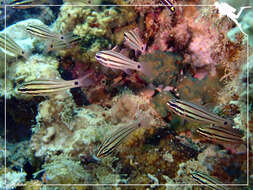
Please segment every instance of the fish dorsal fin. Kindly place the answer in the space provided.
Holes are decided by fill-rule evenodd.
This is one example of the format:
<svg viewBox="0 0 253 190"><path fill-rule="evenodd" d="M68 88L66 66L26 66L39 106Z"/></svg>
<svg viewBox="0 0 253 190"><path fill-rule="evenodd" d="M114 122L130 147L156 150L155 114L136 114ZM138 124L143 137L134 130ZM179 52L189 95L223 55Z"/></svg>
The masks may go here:
<svg viewBox="0 0 253 190"><path fill-rule="evenodd" d="M111 51L118 52L119 54L120 50L118 45L115 45L112 49Z"/></svg>

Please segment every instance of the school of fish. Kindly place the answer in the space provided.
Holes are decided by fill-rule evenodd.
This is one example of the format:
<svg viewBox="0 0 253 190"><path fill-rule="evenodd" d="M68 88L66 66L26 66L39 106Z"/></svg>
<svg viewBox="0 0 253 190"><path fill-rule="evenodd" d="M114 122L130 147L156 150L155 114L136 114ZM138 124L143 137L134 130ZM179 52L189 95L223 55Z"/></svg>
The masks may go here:
<svg viewBox="0 0 253 190"><path fill-rule="evenodd" d="M201 136L207 140L223 144L242 144L246 143L242 139L243 136L239 130L233 129L233 123L230 119L226 119L215 114L209 111L204 107L196 104L175 98L168 100L167 105L169 110L173 113L187 120L203 124L203 126L195 130ZM31 81L25 82L17 86L17 93L24 95L37 96L51 96L73 88L84 87L89 87L92 83L91 77L93 72L89 71L82 77L78 79L67 81L64 80L38 79ZM116 47L111 50L105 50L97 52L95 57L98 62L105 67L115 70L121 70L128 74L132 71L139 72L149 77L152 75L152 69L146 63L142 63L132 60L123 54ZM34 37L45 40L47 47L47 51L55 51L72 47L74 45L78 44L81 38L72 33L62 34L51 31L48 26L28 25L25 31ZM139 128L145 127L148 123L143 121L143 119L138 118L136 122L116 128L109 136L107 136L96 152L96 157L100 159L110 155L116 151L133 132ZM10 56L18 58L21 57L28 59L29 57L29 53L24 51L8 34L0 33L0 50L1 50ZM135 51L135 55L146 53L146 45L143 41L137 28L124 33L124 45L129 48ZM220 181L199 171L191 172L191 177L198 183L208 185L209 188L216 189L227 189L222 186L216 184L222 184ZM9 5L15 8L30 8L37 1L27 0L21 1L12 1ZM176 11L172 3L168 0L161 0L161 3L169 9L172 13ZM47 3L45 0L43 3Z"/></svg>

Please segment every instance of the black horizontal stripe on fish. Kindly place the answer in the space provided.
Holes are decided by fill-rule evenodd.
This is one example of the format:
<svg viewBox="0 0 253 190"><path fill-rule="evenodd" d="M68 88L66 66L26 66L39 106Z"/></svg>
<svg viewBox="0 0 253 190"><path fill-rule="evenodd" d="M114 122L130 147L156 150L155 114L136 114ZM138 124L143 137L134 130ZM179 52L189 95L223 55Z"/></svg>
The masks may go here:
<svg viewBox="0 0 253 190"><path fill-rule="evenodd" d="M18 55L25 57L23 58L28 58L27 55L27 53L12 39L8 34L0 33L0 47L4 50L16 56L20 56Z"/></svg>
<svg viewBox="0 0 253 190"><path fill-rule="evenodd" d="M62 80L63 84L60 84L61 81L57 82L50 83L50 81L44 81L42 82L38 81L34 81L31 83L25 83L19 86L18 89L19 92L30 94L36 94L51 93L62 90L71 88L73 85L74 84L73 81L65 82L67 81L63 81Z"/></svg>
<svg viewBox="0 0 253 190"><path fill-rule="evenodd" d="M128 130L123 130L123 133L119 133L122 132L118 130L122 130L120 129L115 131L113 134L117 132L119 131L120 132L116 134L118 136L113 136L104 142L101 147L104 147L100 150L107 150L101 154L104 155L108 155L112 153L115 149L124 139L123 137L124 137L131 133L132 129L134 129L134 127L133 127ZM114 142L118 139L120 140L118 141L114 144L113 145L111 148L107 149L111 145L113 144L109 142ZM106 145L107 144L109 145Z"/></svg>
<svg viewBox="0 0 253 190"><path fill-rule="evenodd" d="M28 26L26 29L27 31L36 36L43 38L54 38L57 36L47 28L43 26L39 26L29 25Z"/></svg>
<svg viewBox="0 0 253 190"><path fill-rule="evenodd" d="M228 188L226 188L221 185L223 183L221 182L215 178L206 174L201 172L195 171L196 172L192 172L191 175L192 177L197 183L207 185L207 187L212 189L219 190L225 190Z"/></svg>
<svg viewBox="0 0 253 190"><path fill-rule="evenodd" d="M114 152L119 145L125 140L127 136L140 126L140 123L136 124L135 122L134 124L130 124L130 126L124 126L117 129L111 134L110 134L109 138L106 139L99 148L98 152L97 153L97 157L103 157L109 155Z"/></svg>
<svg viewBox="0 0 253 190"><path fill-rule="evenodd" d="M180 116L186 117L192 119L192 120L203 121L194 117L192 117L188 115L186 116L187 115L183 113L185 112L183 108L181 108L178 106L174 104L175 105L171 105L171 102L170 105L171 106L173 110L171 110ZM183 111L181 112L177 110L179 110Z"/></svg>
<svg viewBox="0 0 253 190"><path fill-rule="evenodd" d="M172 104L172 108L174 108L174 111L180 115L185 116L183 117L187 117L194 120L203 121L203 119L208 120L212 120L210 121L215 122L217 121L210 119L212 118L207 118L203 116L200 116L193 112L191 112L185 109L181 108L181 107L174 104L173 106ZM177 110L177 109L182 111L184 113L182 113L178 111ZM188 114L191 114L195 117L193 117ZM194 107L193 109L195 109ZM171 103L170 104L171 106ZM199 118L201 119L198 119Z"/></svg>
<svg viewBox="0 0 253 190"><path fill-rule="evenodd" d="M104 52L104 54L111 57L116 59L117 60L111 59L108 60L116 63L122 64L125 65L123 64L128 65L132 65L130 64L125 64L129 62L129 59L119 53L114 52L112 51L107 52L109 53ZM123 61L121 62L119 62L115 60Z"/></svg>
<svg viewBox="0 0 253 190"><path fill-rule="evenodd" d="M205 108L203 108L200 106L180 100L172 100L167 103L172 110L173 111L181 116L188 117L189 119L193 119L199 121L216 124L219 123L220 126L221 124L227 126L230 122L227 120L212 113L205 110ZM191 113L194 116L190 116ZM192 117L196 117L197 118L192 118ZM192 111L189 111L190 110ZM184 113L181 113L182 112Z"/></svg>
<svg viewBox="0 0 253 190"><path fill-rule="evenodd" d="M200 128L198 128L197 131L201 135L209 139L214 139L221 142L224 141L224 142L239 143L243 143L243 140L240 138L244 137L238 132L239 133L228 133L230 132L226 129L223 130L218 127L211 127L206 129ZM224 133L224 136L222 136L222 133ZM209 130L213 130L213 132L211 131Z"/></svg>
<svg viewBox="0 0 253 190"><path fill-rule="evenodd" d="M126 32L124 35L127 39L128 40L133 44L136 45L136 41L138 44L139 42L140 44L139 39L137 39L133 31L129 31L126 35ZM131 37L129 39L128 35L128 33ZM133 41L134 38L135 41Z"/></svg>
<svg viewBox="0 0 253 190"><path fill-rule="evenodd" d="M102 51L104 52L100 52L103 54L109 57L107 58L103 57L105 56L102 56L102 55L98 57L103 60L104 60L105 64L105 65L108 64L109 68L110 66L114 67L114 66L119 68L120 69L125 69L121 66L126 66L130 68L131 69L136 69L134 64L129 63L129 62L133 61L125 57L119 53L118 53L111 51ZM115 65L115 64L119 64L120 65ZM109 62L111 63L107 63L108 62Z"/></svg>
<svg viewBox="0 0 253 190"><path fill-rule="evenodd" d="M203 109L198 108L197 105L191 104L192 103L187 103L182 101L178 101L180 104L191 107L192 108L209 116L210 117L215 117L216 119L220 119L220 117L218 117L214 114L206 111Z"/></svg>

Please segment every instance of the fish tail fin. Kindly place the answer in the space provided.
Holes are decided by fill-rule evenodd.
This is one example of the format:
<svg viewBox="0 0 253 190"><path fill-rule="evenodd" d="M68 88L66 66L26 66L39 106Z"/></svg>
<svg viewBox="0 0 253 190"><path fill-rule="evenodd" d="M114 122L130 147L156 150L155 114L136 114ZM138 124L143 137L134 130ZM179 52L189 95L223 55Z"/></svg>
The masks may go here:
<svg viewBox="0 0 253 190"><path fill-rule="evenodd" d="M84 76L78 79L77 79L79 83L79 87L88 87L94 84L95 83L94 80L93 81L90 77L93 75L94 71L92 70L90 70L86 72Z"/></svg>
<svg viewBox="0 0 253 190"><path fill-rule="evenodd" d="M149 63L145 62L142 62L141 64L142 66L140 70L142 73L148 77L152 77L153 72L152 71L152 67Z"/></svg>
<svg viewBox="0 0 253 190"><path fill-rule="evenodd" d="M63 34L59 34L57 38L58 38L58 40L65 42L67 44L68 44L73 35L73 33L69 32L70 33Z"/></svg>
<svg viewBox="0 0 253 190"><path fill-rule="evenodd" d="M145 55L146 53L147 44L143 44L143 46L141 48L141 55Z"/></svg>
<svg viewBox="0 0 253 190"><path fill-rule="evenodd" d="M22 56L27 60L28 60L31 54L31 52L29 52L25 51Z"/></svg>
<svg viewBox="0 0 253 190"><path fill-rule="evenodd" d="M64 42L68 45L70 45L71 42L74 36L72 32L68 32L70 33L67 33L60 36L62 37Z"/></svg>
<svg viewBox="0 0 253 190"><path fill-rule="evenodd" d="M145 114L138 112L136 115L138 122L138 126L135 127L140 128L149 128L151 125L151 119L152 121L151 117L150 117L146 114Z"/></svg>

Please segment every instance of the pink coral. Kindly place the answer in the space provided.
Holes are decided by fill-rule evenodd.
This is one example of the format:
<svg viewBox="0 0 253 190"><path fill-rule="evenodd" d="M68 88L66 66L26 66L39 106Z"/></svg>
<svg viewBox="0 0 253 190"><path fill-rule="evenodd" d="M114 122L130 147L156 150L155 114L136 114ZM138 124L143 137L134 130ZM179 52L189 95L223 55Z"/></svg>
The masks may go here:
<svg viewBox="0 0 253 190"><path fill-rule="evenodd" d="M228 30L228 24L224 22L224 26L218 31L218 27L213 22L217 22L217 18L208 18L202 16L204 10L194 7L178 7L175 14L170 15L166 9L158 10L153 13L148 13L153 15L151 20L156 23L151 24L147 22L148 14L146 20L146 32L145 36L148 38L153 37L154 39L152 45L148 48L148 52L152 53L157 50L177 52L183 52L185 58L184 61L185 63L189 63L198 70L196 70L196 74L201 68L201 73L203 76L200 77L196 75L200 79L204 77L204 75L209 74L215 74L216 70L215 66L222 63L222 60L218 60L216 55L224 57L226 50L224 47L227 42L227 38L220 39L220 36Z"/></svg>
<svg viewBox="0 0 253 190"><path fill-rule="evenodd" d="M206 22L200 22L196 23L195 20L191 20L190 22L189 20L189 25L194 32L193 33L193 37L190 44L189 45L189 49L192 53L192 64L197 67L201 67L207 65L212 65L212 66L216 65L216 64L211 57L213 46L217 43L218 37L218 33L214 27L212 27L210 23Z"/></svg>

